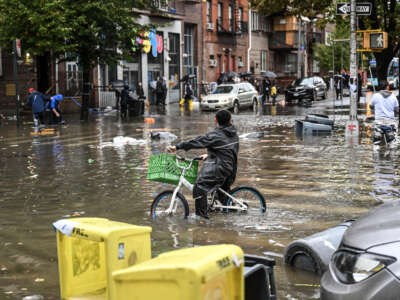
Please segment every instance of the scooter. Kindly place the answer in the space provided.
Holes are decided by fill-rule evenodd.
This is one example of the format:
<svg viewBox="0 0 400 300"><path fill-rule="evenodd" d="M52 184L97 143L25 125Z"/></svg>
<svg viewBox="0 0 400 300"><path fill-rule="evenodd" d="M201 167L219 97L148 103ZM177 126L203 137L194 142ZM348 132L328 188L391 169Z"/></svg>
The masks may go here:
<svg viewBox="0 0 400 300"><path fill-rule="evenodd" d="M373 143L376 148L380 148L378 147L383 146L390 147L388 148L393 149L395 146L396 142L396 138L395 133L396 133L396 129L395 125L389 125L375 124L374 128Z"/></svg>

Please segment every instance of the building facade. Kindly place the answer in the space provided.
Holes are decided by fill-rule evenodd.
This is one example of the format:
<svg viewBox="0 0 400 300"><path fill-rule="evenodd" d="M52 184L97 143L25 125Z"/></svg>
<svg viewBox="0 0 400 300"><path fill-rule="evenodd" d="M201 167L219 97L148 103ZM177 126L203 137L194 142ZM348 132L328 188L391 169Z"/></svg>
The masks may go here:
<svg viewBox="0 0 400 300"><path fill-rule="evenodd" d="M249 30L248 23L248 1L240 0L226 0L222 1L212 0L208 0L203 3L203 34L204 42L203 46L204 50L202 63L203 65L203 77L206 82L216 82L221 73L234 72L238 73L247 71L248 67L247 59L248 47L248 34Z"/></svg>
<svg viewBox="0 0 400 300"><path fill-rule="evenodd" d="M261 14L259 12L252 10L250 13L250 25L251 33L250 31L249 54L248 60L249 66L249 71L254 74L257 75L264 71L275 71L275 67L273 63L273 57L274 53L270 49L269 47L272 34L272 18Z"/></svg>

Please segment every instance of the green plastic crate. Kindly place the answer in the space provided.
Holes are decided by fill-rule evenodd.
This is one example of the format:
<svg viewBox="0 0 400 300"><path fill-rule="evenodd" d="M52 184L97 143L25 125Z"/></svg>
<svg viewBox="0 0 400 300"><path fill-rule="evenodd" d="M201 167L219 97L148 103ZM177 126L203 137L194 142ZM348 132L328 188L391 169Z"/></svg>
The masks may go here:
<svg viewBox="0 0 400 300"><path fill-rule="evenodd" d="M162 154L154 155L150 157L148 167L147 179L149 180L176 185L178 184L182 170L177 167L176 162L176 156L164 153ZM190 169L185 172L185 179L194 184L196 180L197 176L198 168L198 161L194 161ZM179 165L187 167L191 161L187 160L185 161L179 162Z"/></svg>

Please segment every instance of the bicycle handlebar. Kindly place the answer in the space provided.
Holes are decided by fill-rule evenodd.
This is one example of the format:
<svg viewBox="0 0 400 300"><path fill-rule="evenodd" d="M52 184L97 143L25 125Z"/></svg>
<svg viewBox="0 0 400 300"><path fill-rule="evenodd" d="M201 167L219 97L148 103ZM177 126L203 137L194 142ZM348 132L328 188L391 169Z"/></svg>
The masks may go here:
<svg viewBox="0 0 400 300"><path fill-rule="evenodd" d="M179 161L184 161L187 159L184 157L180 156L176 154L176 163L178 167L179 168L183 170L187 170L190 169L194 161L198 161L202 160L202 157L198 156L200 157L195 157L191 159L190 160L190 164L186 167L181 166L179 165Z"/></svg>

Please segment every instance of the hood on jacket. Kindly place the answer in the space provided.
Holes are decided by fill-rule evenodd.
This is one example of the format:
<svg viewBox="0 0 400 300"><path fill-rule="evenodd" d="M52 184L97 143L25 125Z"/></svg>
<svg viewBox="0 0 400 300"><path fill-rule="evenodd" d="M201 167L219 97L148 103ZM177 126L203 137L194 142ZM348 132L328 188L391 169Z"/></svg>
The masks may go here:
<svg viewBox="0 0 400 300"><path fill-rule="evenodd" d="M380 94L381 95L385 98L387 98L391 96L392 94L390 91L384 90L379 92Z"/></svg>
<svg viewBox="0 0 400 300"><path fill-rule="evenodd" d="M224 126L219 126L219 129L223 131L227 136L231 137L236 135L237 133L236 129L231 123L230 125Z"/></svg>

